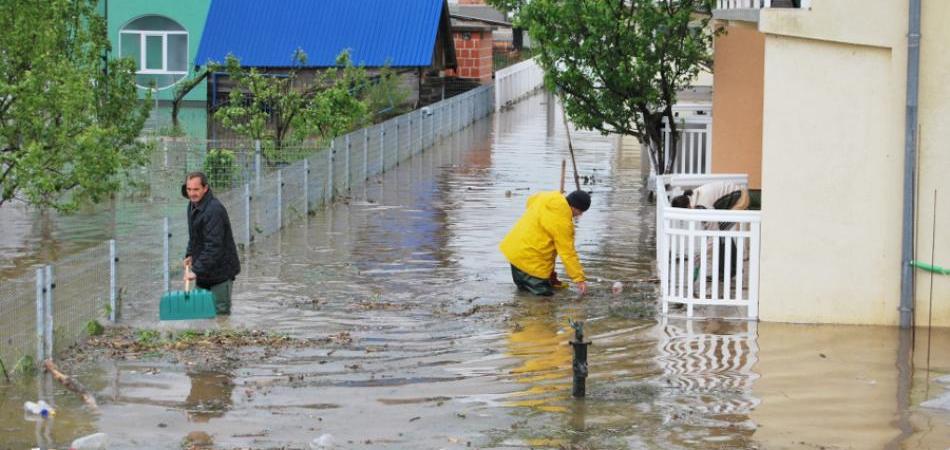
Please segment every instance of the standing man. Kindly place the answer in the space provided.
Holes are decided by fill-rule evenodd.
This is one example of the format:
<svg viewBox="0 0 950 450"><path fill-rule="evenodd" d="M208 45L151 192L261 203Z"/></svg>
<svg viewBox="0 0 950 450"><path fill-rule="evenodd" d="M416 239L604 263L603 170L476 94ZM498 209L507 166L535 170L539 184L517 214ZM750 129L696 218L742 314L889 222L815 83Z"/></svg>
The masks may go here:
<svg viewBox="0 0 950 450"><path fill-rule="evenodd" d="M587 192L577 190L566 196L557 191L535 193L528 198L526 211L500 244L500 249L510 263L513 280L520 290L526 290L536 295L547 296L553 295L553 288L559 285L555 272L555 258L559 255L569 276L576 284L581 295L585 294L587 289L585 276L574 246L574 226L573 219L580 216L589 209L591 200Z"/></svg>
<svg viewBox="0 0 950 450"><path fill-rule="evenodd" d="M186 182L182 187L182 195L190 200L187 212L189 233L189 240L184 261L186 280L195 280L198 287L210 290L214 295L216 311L218 315L230 315L232 283L235 277L240 271L240 264L226 208L210 192L206 175L202 172L193 172L187 175Z"/></svg>

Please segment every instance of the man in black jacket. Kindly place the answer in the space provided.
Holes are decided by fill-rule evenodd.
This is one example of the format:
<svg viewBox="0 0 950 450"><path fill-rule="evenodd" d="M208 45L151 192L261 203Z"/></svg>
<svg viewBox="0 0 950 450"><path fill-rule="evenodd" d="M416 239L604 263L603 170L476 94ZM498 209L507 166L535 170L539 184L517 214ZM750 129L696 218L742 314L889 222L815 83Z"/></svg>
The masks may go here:
<svg viewBox="0 0 950 450"><path fill-rule="evenodd" d="M182 194L190 200L187 212L189 233L189 240L184 261L186 279L195 280L198 287L210 290L214 295L217 315L230 315L231 291L234 278L240 271L240 264L227 212L224 206L210 192L206 175L201 172L192 172L186 177L186 182L182 187Z"/></svg>

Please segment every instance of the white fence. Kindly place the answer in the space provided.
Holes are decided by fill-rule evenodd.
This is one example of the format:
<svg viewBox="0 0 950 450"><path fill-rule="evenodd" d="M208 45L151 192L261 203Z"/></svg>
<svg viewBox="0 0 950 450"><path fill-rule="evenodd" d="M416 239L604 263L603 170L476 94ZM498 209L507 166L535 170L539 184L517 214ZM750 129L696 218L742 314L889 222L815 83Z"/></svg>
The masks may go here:
<svg viewBox="0 0 950 450"><path fill-rule="evenodd" d="M529 95L543 85L544 72L534 58L527 60L500 70L495 73L495 105L496 111Z"/></svg>
<svg viewBox="0 0 950 450"><path fill-rule="evenodd" d="M671 303L686 305L685 317L694 317L694 306L735 307L746 311L737 315L729 310L715 310L709 315L734 316L756 319L758 315L758 302L761 229L761 214L757 211L711 210L674 208L670 204L670 199L685 190L716 181L747 184L747 175L667 175L657 177L656 189L657 197L657 272L660 279L663 315L669 314Z"/></svg>
<svg viewBox="0 0 950 450"><path fill-rule="evenodd" d="M671 174L710 174L712 157L712 119L710 115L691 114L682 116L676 119L677 136L676 153ZM670 160L673 156L672 151L672 130L668 121L664 119L663 137L664 141L664 167L669 167ZM695 112L689 109L683 109L683 112Z"/></svg>
<svg viewBox="0 0 950 450"><path fill-rule="evenodd" d="M771 0L718 0L717 9L755 9L772 8L774 3L778 4L779 2ZM803 9L807 9L811 7L811 0L800 0L800 4L799 8Z"/></svg>

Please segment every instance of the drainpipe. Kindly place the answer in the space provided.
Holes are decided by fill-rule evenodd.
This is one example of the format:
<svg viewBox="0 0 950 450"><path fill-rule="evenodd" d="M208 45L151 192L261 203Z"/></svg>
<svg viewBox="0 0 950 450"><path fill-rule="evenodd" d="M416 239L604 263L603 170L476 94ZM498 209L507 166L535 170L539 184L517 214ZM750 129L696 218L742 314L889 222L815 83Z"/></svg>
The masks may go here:
<svg viewBox="0 0 950 450"><path fill-rule="evenodd" d="M909 0L909 17L906 95L904 171L903 196L903 222L901 268L900 328L912 327L914 311L913 304L914 268L910 265L913 255L915 190L917 170L916 164L917 154L916 139L918 120L918 94L920 43L921 0Z"/></svg>

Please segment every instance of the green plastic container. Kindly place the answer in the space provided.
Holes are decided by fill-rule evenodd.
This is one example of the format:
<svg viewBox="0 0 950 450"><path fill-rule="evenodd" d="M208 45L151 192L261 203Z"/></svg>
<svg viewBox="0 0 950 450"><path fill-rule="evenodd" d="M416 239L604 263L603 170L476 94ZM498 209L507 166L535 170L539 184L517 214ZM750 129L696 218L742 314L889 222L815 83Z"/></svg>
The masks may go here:
<svg viewBox="0 0 950 450"><path fill-rule="evenodd" d="M198 288L190 290L166 292L162 297L160 303L160 320L182 320L205 319L214 318L216 315L216 310L214 304L214 296L212 292L208 290Z"/></svg>

